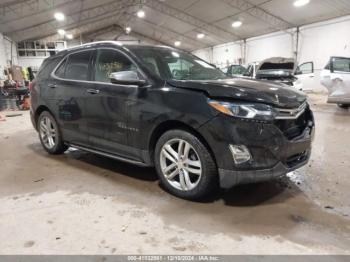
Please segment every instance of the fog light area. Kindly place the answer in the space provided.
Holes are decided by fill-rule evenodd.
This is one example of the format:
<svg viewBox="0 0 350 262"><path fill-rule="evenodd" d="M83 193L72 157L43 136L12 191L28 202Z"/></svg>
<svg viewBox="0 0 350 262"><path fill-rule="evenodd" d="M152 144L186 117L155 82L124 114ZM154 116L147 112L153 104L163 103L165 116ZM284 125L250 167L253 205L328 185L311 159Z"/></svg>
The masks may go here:
<svg viewBox="0 0 350 262"><path fill-rule="evenodd" d="M241 164L251 160L251 155L247 147L243 145L229 145L230 150L232 154L235 164Z"/></svg>

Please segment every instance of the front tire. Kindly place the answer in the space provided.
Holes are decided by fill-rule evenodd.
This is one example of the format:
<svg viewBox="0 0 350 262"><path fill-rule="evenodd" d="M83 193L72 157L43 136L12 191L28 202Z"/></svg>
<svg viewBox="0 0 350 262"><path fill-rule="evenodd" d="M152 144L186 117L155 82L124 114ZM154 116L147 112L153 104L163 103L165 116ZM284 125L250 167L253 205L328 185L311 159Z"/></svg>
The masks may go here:
<svg viewBox="0 0 350 262"><path fill-rule="evenodd" d="M38 119L38 124L37 124L39 132L39 138L44 149L50 154L61 154L65 152L68 148L64 143L62 139L62 136L58 125L56 121L52 115L49 112L45 111L40 114L40 115Z"/></svg>
<svg viewBox="0 0 350 262"><path fill-rule="evenodd" d="M212 156L206 147L197 137L190 133L182 130L170 130L163 134L158 140L155 151L155 166L162 185L171 193L184 199L195 200L203 198L209 195L218 189L219 185L218 181L217 168Z"/></svg>

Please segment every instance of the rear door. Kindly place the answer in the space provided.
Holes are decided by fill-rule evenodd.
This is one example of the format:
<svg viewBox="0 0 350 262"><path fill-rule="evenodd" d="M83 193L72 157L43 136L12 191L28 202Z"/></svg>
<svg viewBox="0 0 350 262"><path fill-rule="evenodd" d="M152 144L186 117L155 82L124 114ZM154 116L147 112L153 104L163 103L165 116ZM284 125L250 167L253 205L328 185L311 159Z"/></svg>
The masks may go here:
<svg viewBox="0 0 350 262"><path fill-rule="evenodd" d="M315 85L314 76L315 78L314 69L314 63L312 62L306 62L304 63L299 65L296 70L295 72L295 76L301 81L303 91L310 91L315 89Z"/></svg>
<svg viewBox="0 0 350 262"><path fill-rule="evenodd" d="M330 64L330 79L329 83L331 84L327 87L329 92L328 102L333 103L346 104L350 104L350 58L342 57L331 57Z"/></svg>
<svg viewBox="0 0 350 262"><path fill-rule="evenodd" d="M94 50L84 50L68 55L58 66L53 75L53 80L49 87L55 91L55 103L54 107L57 109L58 120L65 140L71 143L81 145L88 145L88 137L86 125L86 111L85 107L87 95L88 95L87 90L93 87L93 83L90 81L91 61Z"/></svg>

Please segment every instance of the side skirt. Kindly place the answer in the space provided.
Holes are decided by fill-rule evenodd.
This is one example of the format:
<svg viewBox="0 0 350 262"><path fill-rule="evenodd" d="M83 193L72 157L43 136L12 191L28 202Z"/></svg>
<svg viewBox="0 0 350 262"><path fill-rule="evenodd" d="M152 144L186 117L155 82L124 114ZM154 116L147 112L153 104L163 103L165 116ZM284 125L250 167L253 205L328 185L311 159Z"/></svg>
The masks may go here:
<svg viewBox="0 0 350 262"><path fill-rule="evenodd" d="M123 157L114 154L108 153L101 151L78 145L69 143L67 143L67 145L78 149L96 154L100 155L117 160L125 162L139 166L147 167L151 166L149 164L139 161Z"/></svg>

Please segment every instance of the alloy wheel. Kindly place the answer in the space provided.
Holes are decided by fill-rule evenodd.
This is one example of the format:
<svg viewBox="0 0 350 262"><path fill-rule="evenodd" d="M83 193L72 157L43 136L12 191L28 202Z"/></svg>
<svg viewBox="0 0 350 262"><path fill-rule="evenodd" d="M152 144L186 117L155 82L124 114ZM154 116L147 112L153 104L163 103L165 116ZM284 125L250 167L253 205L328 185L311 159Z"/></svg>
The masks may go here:
<svg viewBox="0 0 350 262"><path fill-rule="evenodd" d="M200 181L202 174L202 165L197 152L195 150L190 143L182 139L172 139L163 145L160 155L160 164L162 172L165 178L166 178L170 185L179 190L186 191L192 190L197 186Z"/></svg>
<svg viewBox="0 0 350 262"><path fill-rule="evenodd" d="M42 141L46 148L51 149L55 147L56 143L56 133L57 133L54 125L52 121L49 117L45 116L41 118L39 127L40 129L40 134Z"/></svg>

